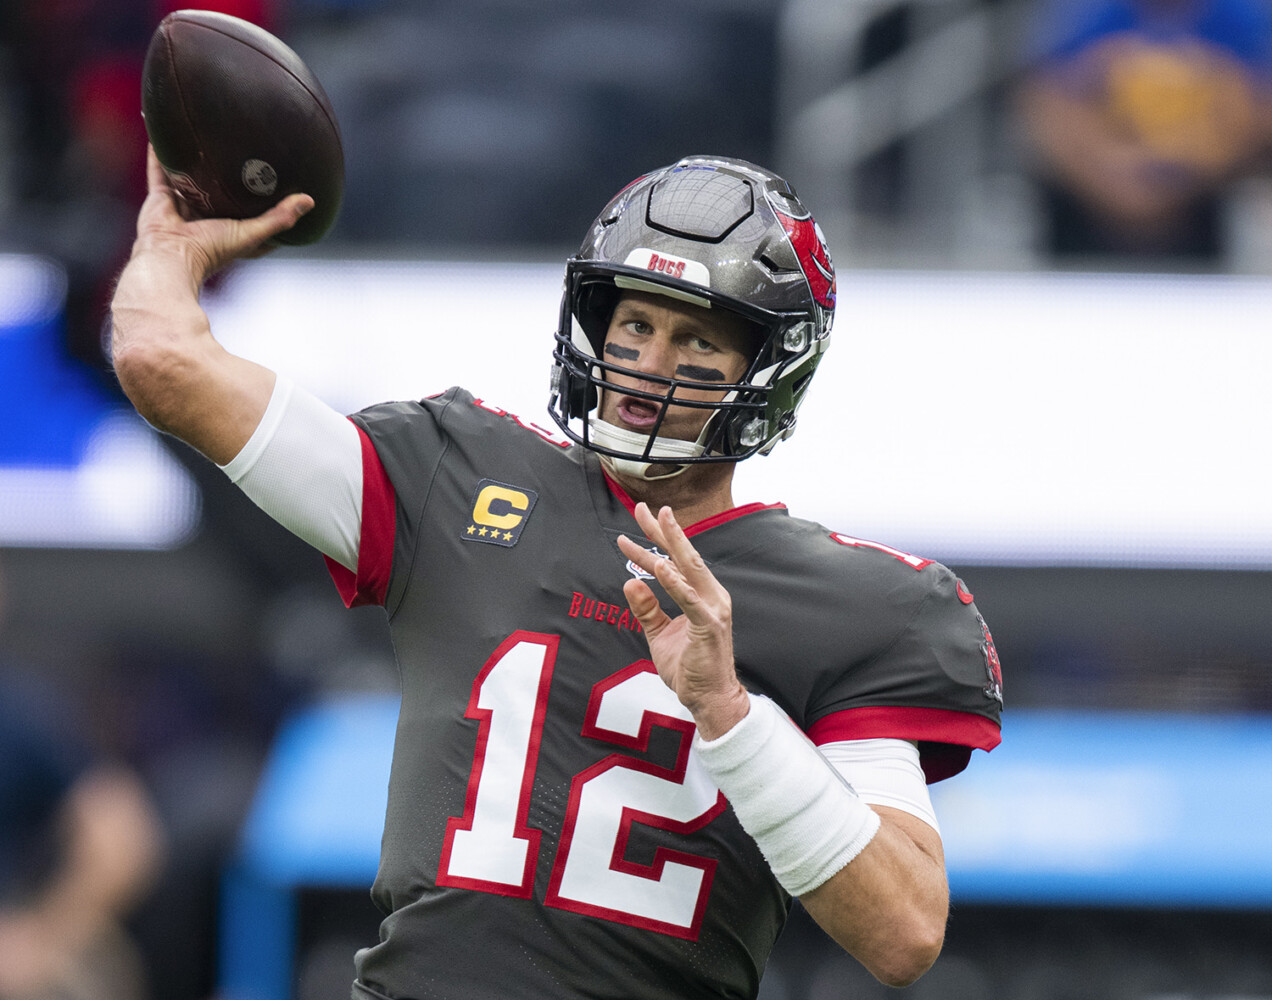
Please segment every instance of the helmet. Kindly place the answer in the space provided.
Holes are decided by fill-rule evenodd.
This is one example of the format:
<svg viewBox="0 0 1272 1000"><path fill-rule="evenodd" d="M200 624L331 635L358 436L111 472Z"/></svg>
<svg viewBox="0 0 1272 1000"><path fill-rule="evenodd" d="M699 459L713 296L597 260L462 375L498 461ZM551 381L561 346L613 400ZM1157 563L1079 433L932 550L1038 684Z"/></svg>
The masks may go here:
<svg viewBox="0 0 1272 1000"><path fill-rule="evenodd" d="M834 270L821 231L784 179L744 160L695 155L637 179L617 194L595 220L578 253L568 261L555 349L550 413L569 438L597 452L624 471L652 479L677 474L689 464L740 460L758 452L765 454L794 431L796 413L829 340L836 295ZM603 348L610 317L623 290L651 292L739 315L755 329L757 348L743 377L734 384L702 383L641 373L639 379L665 388L650 393L623 389L659 404L662 410L650 433L637 433L602 422L594 413L607 373L629 371L604 357ZM671 403L715 410L696 443L658 437L657 431ZM676 398L677 388L724 391L723 401L707 402Z"/></svg>

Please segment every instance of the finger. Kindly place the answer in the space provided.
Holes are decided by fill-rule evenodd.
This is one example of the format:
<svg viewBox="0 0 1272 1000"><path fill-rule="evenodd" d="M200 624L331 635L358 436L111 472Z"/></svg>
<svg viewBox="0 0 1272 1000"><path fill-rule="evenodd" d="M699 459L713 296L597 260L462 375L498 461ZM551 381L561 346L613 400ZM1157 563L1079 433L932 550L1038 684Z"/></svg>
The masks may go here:
<svg viewBox="0 0 1272 1000"><path fill-rule="evenodd" d="M670 507L662 506L655 515L643 501L636 505L634 513L636 520L648 538L674 558L687 556L691 553L696 555L696 551L681 528Z"/></svg>
<svg viewBox="0 0 1272 1000"><path fill-rule="evenodd" d="M672 598L683 610L687 610L687 605L701 605L701 595L686 579L672 559L650 550L636 543L626 536L620 536L618 541L620 549L632 562L654 576Z"/></svg>
<svg viewBox="0 0 1272 1000"><path fill-rule="evenodd" d="M308 212L314 207L314 198L305 194L294 194L283 199L269 210L258 216L241 222L239 232L239 243L245 248L262 244L281 233L291 228Z"/></svg>
<svg viewBox="0 0 1272 1000"><path fill-rule="evenodd" d="M677 568L695 586L716 589L719 585L707 565L679 524L671 508L665 505L659 510L656 521L660 547L667 552Z"/></svg>
<svg viewBox="0 0 1272 1000"><path fill-rule="evenodd" d="M624 536L619 536L620 549L642 568L653 575L669 596L685 614L691 623L711 627L722 619L715 610L706 606L699 591L688 582L675 566L671 559L653 553ZM671 620L661 608L649 587L643 581L633 579L624 586L629 605L648 634L653 628L653 635ZM647 622L641 614L647 606L653 622ZM632 600L634 595L645 604L639 605Z"/></svg>
<svg viewBox="0 0 1272 1000"><path fill-rule="evenodd" d="M629 607L640 623L648 641L656 637L672 620L661 607L651 589L641 580L632 579L625 583L623 589Z"/></svg>
<svg viewBox="0 0 1272 1000"><path fill-rule="evenodd" d="M665 581L658 571L657 563L642 567L652 572L668 592L687 613L688 608L685 602L700 602L704 594L717 604L727 604L730 598L681 528L670 507L663 506L656 517L642 501L635 506L634 515L648 538L669 555L669 559L657 561L674 566L678 573L679 579L669 578ZM705 613L700 613L696 616L700 622L706 623ZM673 594L668 586L678 588Z"/></svg>
<svg viewBox="0 0 1272 1000"><path fill-rule="evenodd" d="M621 552L642 569L651 574L655 572L657 562L662 561L665 557L637 543L625 535L619 535L618 544Z"/></svg>
<svg viewBox="0 0 1272 1000"><path fill-rule="evenodd" d="M677 550L683 559L685 552L684 548L674 549L674 543L668 532L667 527L660 519L664 515L669 518L676 531L683 537L683 532L679 532L679 527L669 507L661 507L657 516L646 503L640 502L635 506L634 515L638 524L648 539L654 543L656 547L675 559ZM691 552L692 546L688 545Z"/></svg>
<svg viewBox="0 0 1272 1000"><path fill-rule="evenodd" d="M658 560L653 571L658 582L693 625L713 627L722 620L715 607L708 604L701 591L692 584L680 570L671 558Z"/></svg>
<svg viewBox="0 0 1272 1000"><path fill-rule="evenodd" d="M148 145L146 169L147 185L147 196L139 217L139 227L147 221L153 222L165 222L175 216L188 221L191 215L185 202L174 189L169 176L159 160L153 146Z"/></svg>
<svg viewBox="0 0 1272 1000"><path fill-rule="evenodd" d="M148 192L162 191L166 193L171 191L166 172L160 162L152 145L147 145L147 164L146 168Z"/></svg>

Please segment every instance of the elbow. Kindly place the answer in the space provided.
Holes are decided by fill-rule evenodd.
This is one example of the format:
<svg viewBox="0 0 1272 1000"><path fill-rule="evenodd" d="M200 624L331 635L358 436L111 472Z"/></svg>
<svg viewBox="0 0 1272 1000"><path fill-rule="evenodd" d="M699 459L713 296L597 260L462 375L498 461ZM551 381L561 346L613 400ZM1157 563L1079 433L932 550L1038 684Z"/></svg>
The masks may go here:
<svg viewBox="0 0 1272 1000"><path fill-rule="evenodd" d="M110 352L115 373L122 389L142 417L160 429L167 429L173 407L180 405L185 390L198 382L199 372L207 363L210 331L206 316L196 300L152 290L146 283L144 270L131 275L131 264L119 281L110 309Z"/></svg>
<svg viewBox="0 0 1272 1000"><path fill-rule="evenodd" d="M138 413L148 422L159 430L171 433L174 426L179 423L191 389L199 381L207 363L200 355L204 343L194 337L130 335L116 326L113 332L111 350L113 367L121 388Z"/></svg>
<svg viewBox="0 0 1272 1000"><path fill-rule="evenodd" d="M180 361L160 345L145 343L134 343L123 347L116 345L113 351L113 367L121 388L141 416L160 430L166 429L165 402L170 393L165 389L173 385L175 372L181 368Z"/></svg>
<svg viewBox="0 0 1272 1000"><path fill-rule="evenodd" d="M892 940L888 948L880 953L867 967L880 982L889 987L900 988L911 985L930 969L941 953L944 942L944 923L916 926L908 933Z"/></svg>

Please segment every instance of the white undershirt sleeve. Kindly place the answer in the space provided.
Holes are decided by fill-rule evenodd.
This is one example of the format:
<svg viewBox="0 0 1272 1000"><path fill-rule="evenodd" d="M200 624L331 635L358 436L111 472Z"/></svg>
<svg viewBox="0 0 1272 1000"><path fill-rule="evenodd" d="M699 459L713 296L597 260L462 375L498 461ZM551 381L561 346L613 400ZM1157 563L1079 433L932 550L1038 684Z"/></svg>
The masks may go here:
<svg viewBox="0 0 1272 1000"><path fill-rule="evenodd" d="M854 788L862 800L872 804L896 808L918 817L939 833L939 827L932 804L916 745L907 740L878 738L826 743L818 747L823 755Z"/></svg>
<svg viewBox="0 0 1272 1000"><path fill-rule="evenodd" d="M360 540L363 479L361 441L354 423L280 374L261 422L245 446L222 470L255 503L286 528L352 572L356 572Z"/></svg>

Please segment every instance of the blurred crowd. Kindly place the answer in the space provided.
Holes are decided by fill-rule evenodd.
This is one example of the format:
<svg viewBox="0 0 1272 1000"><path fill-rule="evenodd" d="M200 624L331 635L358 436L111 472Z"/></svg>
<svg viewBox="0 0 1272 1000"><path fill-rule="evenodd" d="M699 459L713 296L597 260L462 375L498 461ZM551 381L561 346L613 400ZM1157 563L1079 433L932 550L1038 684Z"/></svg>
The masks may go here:
<svg viewBox="0 0 1272 1000"><path fill-rule="evenodd" d="M170 11L192 5L175 0L8 0L0 6L0 181L0 250L41 253L63 262L69 277L67 342L71 355L102 372L101 325L113 278L126 259L138 205L144 194L145 129L140 113L141 67L154 26ZM200 0L199 6L234 14L277 30L279 19L273 0Z"/></svg>
<svg viewBox="0 0 1272 1000"><path fill-rule="evenodd" d="M1040 10L1038 47L1019 89L1019 111L1045 207L1045 246L1055 258L1110 255L1159 259L1182 258L1221 264L1225 251L1225 202L1235 181L1267 169L1272 123L1272 10L1265 0L1053 0Z"/></svg>

